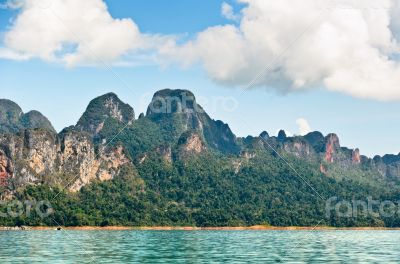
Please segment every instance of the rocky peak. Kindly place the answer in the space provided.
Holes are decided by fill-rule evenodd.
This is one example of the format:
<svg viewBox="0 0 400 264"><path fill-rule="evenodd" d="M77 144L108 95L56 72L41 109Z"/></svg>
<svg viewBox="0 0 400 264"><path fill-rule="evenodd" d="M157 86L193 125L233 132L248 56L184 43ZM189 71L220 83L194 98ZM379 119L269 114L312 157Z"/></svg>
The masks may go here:
<svg viewBox="0 0 400 264"><path fill-rule="evenodd" d="M287 137L286 134L284 130L280 130L278 133L278 138L277 136L278 141L282 142L286 140Z"/></svg>
<svg viewBox="0 0 400 264"><path fill-rule="evenodd" d="M126 124L131 124L134 120L135 117L133 108L127 104L121 101L116 94L112 93L108 93L92 100L89 104L86 110L78 122L76 126L77 130L89 132L92 135L97 135L104 127L105 123L109 120L113 120L125 125Z"/></svg>
<svg viewBox="0 0 400 264"><path fill-rule="evenodd" d="M22 109L15 103L9 100L4 99L0 99L0 132L3 133L15 133L19 131L19 130L23 128L21 124L20 123L20 119L23 114Z"/></svg>
<svg viewBox="0 0 400 264"><path fill-rule="evenodd" d="M166 89L158 91L154 94L151 102L148 107L146 115L170 114L177 113L197 113L204 112L200 105L197 104L196 99L193 93L187 90L175 89L177 90Z"/></svg>
<svg viewBox="0 0 400 264"><path fill-rule="evenodd" d="M265 140L269 138L269 136L268 132L264 131L259 135L260 138L265 139Z"/></svg>
<svg viewBox="0 0 400 264"><path fill-rule="evenodd" d="M311 132L304 136L305 140L307 140L315 150L315 151L319 153L325 151L325 139L322 133L318 131L313 131L315 132Z"/></svg>
<svg viewBox="0 0 400 264"><path fill-rule="evenodd" d="M54 128L48 119L43 115L39 112L34 110L24 114L21 118L21 123L25 129L32 129L43 128L53 133L57 133L56 132Z"/></svg>
<svg viewBox="0 0 400 264"><path fill-rule="evenodd" d="M7 99L0 99L0 121L1 123L10 122L18 122L23 113L22 109L19 106L19 105L12 101Z"/></svg>
<svg viewBox="0 0 400 264"><path fill-rule="evenodd" d="M199 104L197 104L196 99L192 92L185 90L177 90L165 89L155 93L147 111L146 117L163 126L163 129L167 129L178 138L184 133L191 131L195 131L204 139L208 146L222 152L234 152L238 151L238 147L236 143L236 137L232 132L228 125L219 120L212 120Z"/></svg>
<svg viewBox="0 0 400 264"><path fill-rule="evenodd" d="M0 133L16 133L20 131L20 130L29 129L43 128L48 130L52 132L52 133L56 133L54 129L49 120L38 111L31 111L25 114L23 112L21 108L15 102L5 99L0 99Z"/></svg>

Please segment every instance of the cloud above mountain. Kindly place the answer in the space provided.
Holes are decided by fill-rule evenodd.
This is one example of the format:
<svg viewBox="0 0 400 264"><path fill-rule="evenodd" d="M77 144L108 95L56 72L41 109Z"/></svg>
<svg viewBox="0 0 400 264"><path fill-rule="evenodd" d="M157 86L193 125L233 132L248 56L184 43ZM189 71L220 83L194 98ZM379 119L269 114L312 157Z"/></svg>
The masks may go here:
<svg viewBox="0 0 400 264"><path fill-rule="evenodd" d="M218 83L243 86L248 88L257 87L274 88L281 92L304 90L322 86L329 90L345 93L357 97L384 100L400 99L400 67L398 59L399 51L399 6L398 1L383 0L378 3L374 1L330 1L306 0L286 0L276 1L254 0L239 0L247 6L241 10L241 20L239 25L228 24L211 27L199 33L196 38L184 44L170 47L165 52L184 66L201 63L210 77Z"/></svg>
<svg viewBox="0 0 400 264"><path fill-rule="evenodd" d="M298 118L296 121L297 126L298 124L299 131L299 135L303 136L311 132L311 128L308 122L305 118Z"/></svg>
<svg viewBox="0 0 400 264"><path fill-rule="evenodd" d="M0 51L0 56L9 59L20 59L39 58L46 61L63 63L68 66L83 65L101 65L117 61L127 54L131 55L136 52L147 52L160 41L163 41L163 37L155 35L149 35L141 33L138 27L132 19L118 19L112 18L105 3L101 0L70 0L66 1L60 0L14 0L6 3L3 7L20 9L20 13L12 24L11 29L4 34L4 46Z"/></svg>
<svg viewBox="0 0 400 264"><path fill-rule="evenodd" d="M400 0L363 1L355 0L282 0L278 1L256 0L238 0L241 8L237 13L230 4L222 3L221 14L231 21L226 24L211 26L196 34L189 40L178 40L174 37L142 33L132 19L116 19L111 16L103 0L70 1L22 0L16 6L21 10L11 27L4 35L3 46L0 50L0 57L11 59L26 59L38 57L44 60L64 63L69 66L82 65L100 65L105 63L126 62L135 63L138 57L149 54L155 56L147 56L163 66L175 64L185 67L201 64L211 79L222 85L252 88L274 89L282 93L306 90L323 87L330 91L345 93L355 97L379 100L400 100Z"/></svg>

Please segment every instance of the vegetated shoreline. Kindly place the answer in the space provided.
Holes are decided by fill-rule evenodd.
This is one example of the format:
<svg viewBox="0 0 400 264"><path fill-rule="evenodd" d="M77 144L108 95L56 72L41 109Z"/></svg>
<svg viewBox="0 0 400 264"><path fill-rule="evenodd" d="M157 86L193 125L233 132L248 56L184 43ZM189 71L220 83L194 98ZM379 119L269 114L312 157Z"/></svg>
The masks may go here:
<svg viewBox="0 0 400 264"><path fill-rule="evenodd" d="M0 231L30 231L65 230L88 231L127 231L131 230L156 231L217 231L244 231L248 230L269 231L325 231L348 230L356 231L383 230L400 230L400 228L374 227L340 227L320 226L316 227L306 226L289 226L285 227L257 225L255 226L241 227L204 227L182 226L145 226L141 227L125 226L107 226L103 227L97 226L71 226L67 227L51 226L30 226L12 227L0 226Z"/></svg>

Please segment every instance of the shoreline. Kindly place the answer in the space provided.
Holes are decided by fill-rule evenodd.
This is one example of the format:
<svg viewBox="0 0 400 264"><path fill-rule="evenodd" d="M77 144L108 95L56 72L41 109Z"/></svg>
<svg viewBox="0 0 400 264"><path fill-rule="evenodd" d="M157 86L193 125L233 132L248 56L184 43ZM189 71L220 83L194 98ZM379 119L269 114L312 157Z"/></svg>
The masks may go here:
<svg viewBox="0 0 400 264"><path fill-rule="evenodd" d="M286 227L268 226L256 225L258 226L238 227L204 227L182 226L145 226L141 227L125 226L106 226L108 227L90 226L62 227L52 226L32 226L10 227L1 226L0 231L39 231L60 230L83 231L127 231L131 230L144 231L252 231L250 230L259 231L338 231L342 230L357 231L369 231L374 230L378 231L385 230L400 230L400 228L374 227L330 227L328 226L312 227L290 226Z"/></svg>

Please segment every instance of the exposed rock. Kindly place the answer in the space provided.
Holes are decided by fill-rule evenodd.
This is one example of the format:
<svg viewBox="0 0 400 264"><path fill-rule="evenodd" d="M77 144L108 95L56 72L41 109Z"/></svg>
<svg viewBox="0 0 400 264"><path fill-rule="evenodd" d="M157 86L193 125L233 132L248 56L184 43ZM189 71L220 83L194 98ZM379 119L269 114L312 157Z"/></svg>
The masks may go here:
<svg viewBox="0 0 400 264"><path fill-rule="evenodd" d="M27 153L25 158L28 163L29 167L37 174L42 174L46 173L49 174L54 173L55 162L57 155L57 151L55 135L43 130L25 130L25 139L24 150L25 148Z"/></svg>
<svg viewBox="0 0 400 264"><path fill-rule="evenodd" d="M185 144L183 147L184 151L188 153L192 152L195 153L199 153L203 152L206 148L203 143L199 135L197 134L191 134L186 140Z"/></svg>
<svg viewBox="0 0 400 264"><path fill-rule="evenodd" d="M307 158L314 157L315 153L311 145L305 140L301 138L290 138L283 143L283 147L285 151L294 155L299 158Z"/></svg>
<svg viewBox="0 0 400 264"><path fill-rule="evenodd" d="M0 151L0 186L3 187L8 187L9 183L9 179L12 177L13 171L14 170L12 162L1 149Z"/></svg>
<svg viewBox="0 0 400 264"><path fill-rule="evenodd" d="M70 191L76 191L94 179L104 180L108 180L114 177L122 166L126 164L132 164L126 156L122 147L118 147L113 149L102 147L101 146L96 156L95 148L89 135L81 132L65 132L59 136L53 134L47 130L41 129L37 130L27 130L23 133L17 134L6 134L0 135L0 173L3 178L7 178L10 188L17 188L29 184L40 184L44 182L60 184L65 186L68 182ZM67 175L66 183L60 178L54 175Z"/></svg>
<svg viewBox="0 0 400 264"><path fill-rule="evenodd" d="M352 156L352 162L357 164L361 163L361 158L360 153L358 148L357 147L354 151L353 149Z"/></svg>
<svg viewBox="0 0 400 264"><path fill-rule="evenodd" d="M383 176L387 178L398 179L400 178L400 155L394 155L390 154L382 157L377 155L373 158L372 163L373 168L374 168Z"/></svg>
<svg viewBox="0 0 400 264"><path fill-rule="evenodd" d="M127 104L123 102L113 93L108 93L92 100L89 104L86 110L76 125L76 129L80 131L85 131L94 136L100 133L103 129L106 121L110 119L114 120L124 125L131 125L135 117L133 108Z"/></svg>
<svg viewBox="0 0 400 264"><path fill-rule="evenodd" d="M325 160L329 163L333 163L334 161L334 157L340 147L339 139L336 134L335 134L331 133L333 134L328 134L325 139L326 139L325 156Z"/></svg>
<svg viewBox="0 0 400 264"><path fill-rule="evenodd" d="M325 166L321 163L320 166L320 172L326 175L327 174L327 170Z"/></svg>
<svg viewBox="0 0 400 264"><path fill-rule="evenodd" d="M242 166L242 161L240 160L236 160L232 162L232 165L234 169L235 174L239 173L240 169Z"/></svg>
<svg viewBox="0 0 400 264"><path fill-rule="evenodd" d="M256 157L256 153L247 151L242 151L241 153L241 157L247 160L249 160L255 157Z"/></svg>
<svg viewBox="0 0 400 264"><path fill-rule="evenodd" d="M203 152L207 149L200 135L194 132L188 132L183 134L179 140L178 145L180 149L180 155L184 157L193 154L198 154Z"/></svg>
<svg viewBox="0 0 400 264"><path fill-rule="evenodd" d="M69 175L76 175L72 180L72 185L68 188L72 191L78 191L85 185L96 179L101 181L113 179L118 173L121 167L126 164L131 164L130 160L125 155L123 147L119 146L113 149L101 146L97 155L96 156L94 146L89 136L82 133L69 133L63 136L60 152L59 161L59 170Z"/></svg>

